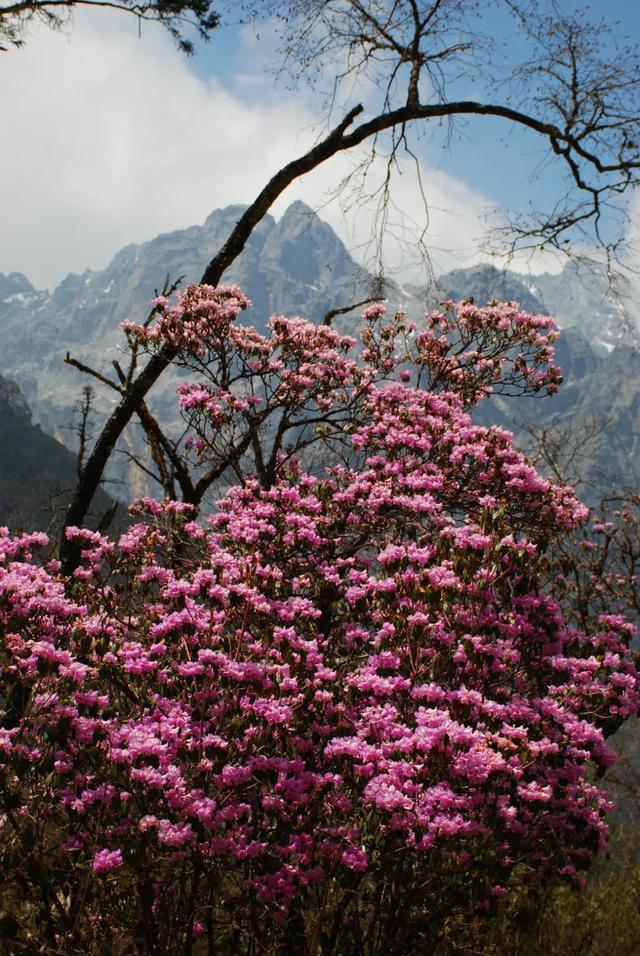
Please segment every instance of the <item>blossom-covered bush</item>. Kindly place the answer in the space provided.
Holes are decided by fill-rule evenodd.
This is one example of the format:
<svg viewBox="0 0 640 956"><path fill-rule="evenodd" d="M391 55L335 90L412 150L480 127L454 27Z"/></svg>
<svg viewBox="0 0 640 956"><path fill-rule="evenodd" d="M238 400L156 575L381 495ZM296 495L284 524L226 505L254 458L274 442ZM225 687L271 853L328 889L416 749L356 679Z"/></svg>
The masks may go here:
<svg viewBox="0 0 640 956"><path fill-rule="evenodd" d="M252 304L236 287L190 286L172 306L164 296L155 300L155 319L142 326L129 322L123 323L131 349L155 352L167 344L179 351L174 362L192 375L179 390L181 411L190 431L186 441L198 473L191 486L183 489L184 499L197 505L212 482L226 474L236 480L253 473L264 487L272 484L283 461L322 441L331 457L350 451L344 435L364 421L369 388L395 379L432 392L453 391L468 408L490 392L512 394L557 391L561 372L553 363L553 343L558 335L551 319L520 312L514 304L500 303L481 308L470 303L448 303L426 316L420 327L406 321L403 312L388 318L384 305L372 305L364 310L359 340L298 317L272 316L265 335L235 320Z"/></svg>
<svg viewBox="0 0 640 956"><path fill-rule="evenodd" d="M250 427L262 403L303 412L343 410L322 425L340 437L344 461L314 476L281 451L267 482L246 474L199 524L188 503L144 500L137 505L138 520L116 541L84 529L69 529L82 554L74 575L65 579L57 562L37 563L43 535L0 538L1 689L4 708L0 744L4 932L19 946L64 953L128 952L149 953L431 953L458 919L479 919L516 885L578 876L606 837L607 800L590 771L610 765L607 730L638 709L637 671L628 649L632 630L620 614L604 614L587 634L566 623L558 605L541 586L551 536L580 527L587 513L570 489L548 482L515 450L508 432L473 425L467 409L492 387L556 388L549 320L523 315L513 306L447 306L417 329L384 318L382 306L366 310L362 345L299 319L272 319L270 337L234 324L243 301L238 290L188 289L176 309L161 302L157 326L128 328L147 347L171 335L204 381L181 388L181 403L197 425L198 454L204 458L231 421ZM451 338L473 324L476 347ZM223 366L239 369L237 379L215 380Z"/></svg>

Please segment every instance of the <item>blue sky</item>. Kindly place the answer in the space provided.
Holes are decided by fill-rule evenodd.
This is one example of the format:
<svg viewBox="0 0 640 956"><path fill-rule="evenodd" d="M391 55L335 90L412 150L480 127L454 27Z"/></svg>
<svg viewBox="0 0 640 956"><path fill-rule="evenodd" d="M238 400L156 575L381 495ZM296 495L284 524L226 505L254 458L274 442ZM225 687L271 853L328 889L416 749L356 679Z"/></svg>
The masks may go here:
<svg viewBox="0 0 640 956"><path fill-rule="evenodd" d="M428 163L464 181L470 181L497 204L516 207L527 184L526 173L535 174L537 195L552 195L559 184L558 165L548 162L549 153L544 142L534 133L518 128L502 120L482 117L461 124L452 148L446 150L444 139L436 130L430 131L421 148L421 154ZM226 27L212 34L209 43L196 43L197 52L190 65L192 70L205 80L208 76L228 77L229 86L242 93L242 84L235 79L251 71L246 61L247 48L246 35L254 32L251 28L242 30ZM594 19L605 19L619 39L640 43L640 0L596 0L591 5L577 0L562 0L561 7L565 12L591 10ZM521 36L516 46L513 24L498 7L488 3L482 19L483 30L501 39L505 62L513 62L520 52L526 55ZM264 62L277 62L277 52L262 39ZM469 84L469 98L473 98L473 88ZM299 95L308 95L303 86ZM254 30L264 32L259 23Z"/></svg>
<svg viewBox="0 0 640 956"><path fill-rule="evenodd" d="M140 40L134 18L117 14L80 12L64 36L36 27L26 47L0 56L0 107L4 144L0 156L0 203L5 227L0 230L0 272L22 271L39 287L55 285L67 272L103 268L122 245L203 221L211 209L237 202L248 202L278 167L315 141L320 101L306 89L290 92L263 69L274 53L268 42L257 43L250 30L218 29L190 61L175 50L169 37L159 28L145 24ZM548 199L559 186L555 168L546 165L534 188L528 179L545 155L535 137L511 131L500 121L477 120L467 125L446 151L438 135L420 140L419 157L431 208L429 242L437 270L470 264L484 257L477 248L486 221L496 208L522 208L531 194ZM326 202L350 168L348 158L342 156L290 189L274 210L277 216L296 197L313 205L364 260L374 214L366 209L345 214L340 202ZM414 170L408 165L393 188L399 214L408 217L408 239L424 225ZM640 40L639 0L597 0L595 14L620 22L619 32ZM384 249L391 265L409 278L418 279L419 266L408 261L390 229ZM518 265L524 269L560 268L552 258L540 257ZM504 32L504 20L488 21L488 29Z"/></svg>

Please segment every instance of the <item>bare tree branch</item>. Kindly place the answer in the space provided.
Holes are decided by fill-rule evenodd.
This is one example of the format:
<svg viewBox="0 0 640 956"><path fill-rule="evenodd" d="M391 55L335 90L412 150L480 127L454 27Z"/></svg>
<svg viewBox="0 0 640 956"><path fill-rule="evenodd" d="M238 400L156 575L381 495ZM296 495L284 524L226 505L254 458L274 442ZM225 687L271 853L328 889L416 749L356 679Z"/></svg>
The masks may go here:
<svg viewBox="0 0 640 956"><path fill-rule="evenodd" d="M633 49L608 60L601 50L603 33L582 17L547 16L540 0L505 0L535 49L531 60L512 69L492 65L492 38L481 39L479 27L470 21L477 8L473 0L287 0L234 4L251 13L276 13L285 25L285 64L315 73L331 59L335 76L334 93L347 77L372 81L381 91L377 111L363 119L364 105L357 104L309 150L277 171L241 216L229 236L204 270L201 282L216 286L274 202L292 183L334 157L368 143L373 147L366 168L388 137L386 176L380 190L382 223L386 221L391 195L390 169L400 149L413 153L407 139L410 129L462 118L488 117L535 134L565 172L569 190L565 199L534 220L514 220L509 225L513 248L547 245L562 249L579 230L588 228L611 256L619 246L605 234L604 211L640 180L640 57ZM178 354L172 345L164 345L140 371L134 343L129 371L119 386L105 378L105 383L122 394L88 458L64 522L81 525L108 460L129 420L143 407L148 392ZM449 95L459 89L468 69L485 82L486 100ZM178 475L168 446L147 417L148 436ZM530 82L533 73L541 79L538 87ZM241 446L254 440L237 435ZM68 547L63 540L61 554L68 557Z"/></svg>

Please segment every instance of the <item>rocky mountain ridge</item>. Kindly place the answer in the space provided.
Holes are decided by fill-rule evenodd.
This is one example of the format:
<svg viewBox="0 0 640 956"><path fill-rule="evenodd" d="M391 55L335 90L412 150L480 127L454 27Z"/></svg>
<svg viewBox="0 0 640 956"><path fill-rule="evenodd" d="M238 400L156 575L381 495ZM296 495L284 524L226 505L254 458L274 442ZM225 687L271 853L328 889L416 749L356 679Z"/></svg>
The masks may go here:
<svg viewBox="0 0 640 956"><path fill-rule="evenodd" d="M73 448L73 433L67 429L86 378L62 362L67 352L109 375L113 360L122 360L121 321L128 317L140 322L168 273L172 281L183 275L183 283L198 281L208 260L223 243L244 207L234 206L212 212L203 225L161 235L147 243L124 247L104 271L67 276L52 293L36 290L19 272L0 276L0 373L17 382L42 429ZM578 435L598 421L600 430L595 439L595 472L606 471L604 479L636 483L640 475L640 359L637 314L632 300L609 290L606 280L569 262L562 274L530 277L484 265L450 272L428 289L387 285L388 309L404 308L413 318L444 298L474 297L480 303L496 298L519 301L526 310L555 314L561 328L568 330L559 343L560 364L565 367L566 385L553 400L525 402L494 402L487 415L505 425L532 419L542 428L556 421ZM319 322L328 310L342 307L370 295L373 280L356 263L333 230L304 204L296 201L278 221L268 215L254 231L243 254L223 278L225 282L238 284L255 303L246 320L262 329L270 314L301 314ZM111 475L125 483L118 493L124 499L153 490L127 459L127 452L139 447L140 433L134 426L126 436L122 455L111 465ZM176 373L173 369L160 381L153 397L154 411L162 421L176 421ZM97 389L96 418L105 414L117 399L115 392ZM355 315L340 318L342 328L354 327Z"/></svg>

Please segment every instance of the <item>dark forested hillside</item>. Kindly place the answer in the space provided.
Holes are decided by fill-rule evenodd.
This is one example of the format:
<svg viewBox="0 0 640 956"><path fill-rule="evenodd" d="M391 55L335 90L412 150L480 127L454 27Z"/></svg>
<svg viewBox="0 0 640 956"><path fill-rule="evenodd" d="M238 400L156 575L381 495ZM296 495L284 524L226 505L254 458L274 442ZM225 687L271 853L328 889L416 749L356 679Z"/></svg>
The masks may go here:
<svg viewBox="0 0 640 956"><path fill-rule="evenodd" d="M75 484L76 474L75 455L31 421L31 413L16 383L0 376L0 525L5 525L13 530L23 526L27 531L53 528ZM113 502L105 493L100 492L95 507L96 513L103 514Z"/></svg>

